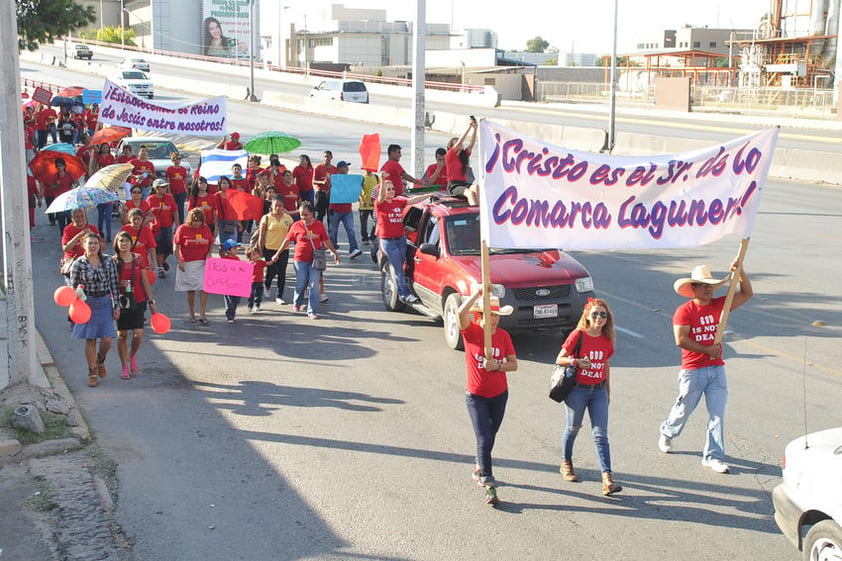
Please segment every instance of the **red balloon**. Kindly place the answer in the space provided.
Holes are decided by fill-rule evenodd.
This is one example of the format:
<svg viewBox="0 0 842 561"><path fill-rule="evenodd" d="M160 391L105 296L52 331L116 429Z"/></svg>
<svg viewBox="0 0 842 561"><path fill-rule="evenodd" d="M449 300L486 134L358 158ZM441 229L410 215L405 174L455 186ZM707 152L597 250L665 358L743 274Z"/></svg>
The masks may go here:
<svg viewBox="0 0 842 561"><path fill-rule="evenodd" d="M70 319L75 323L80 324L86 323L90 320L92 312L88 304L80 299L78 299L70 305L69 312Z"/></svg>
<svg viewBox="0 0 842 561"><path fill-rule="evenodd" d="M157 278L153 270L147 268L146 273L150 284L155 284Z"/></svg>
<svg viewBox="0 0 842 561"><path fill-rule="evenodd" d="M167 333L170 329L171 325L171 321L167 316L162 313L156 313L152 315L150 321L153 331L158 334L163 334Z"/></svg>
<svg viewBox="0 0 842 561"><path fill-rule="evenodd" d="M54 300L59 306L66 307L71 305L76 300L78 296L73 288L66 285L64 285L57 288L54 292Z"/></svg>

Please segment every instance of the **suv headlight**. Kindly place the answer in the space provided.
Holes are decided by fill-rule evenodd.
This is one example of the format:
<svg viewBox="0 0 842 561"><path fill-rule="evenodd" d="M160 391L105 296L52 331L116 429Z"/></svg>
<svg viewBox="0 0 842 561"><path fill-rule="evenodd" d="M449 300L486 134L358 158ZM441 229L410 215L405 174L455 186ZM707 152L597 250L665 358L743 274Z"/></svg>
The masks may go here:
<svg viewBox="0 0 842 561"><path fill-rule="evenodd" d="M501 301L504 299L506 292L505 286L501 284L491 284L491 295L498 297ZM471 285L471 293L477 291L480 285L477 283Z"/></svg>
<svg viewBox="0 0 842 561"><path fill-rule="evenodd" d="M588 276L583 278L578 279L575 281L575 285L578 292L581 293L593 291L594 287L592 277Z"/></svg>

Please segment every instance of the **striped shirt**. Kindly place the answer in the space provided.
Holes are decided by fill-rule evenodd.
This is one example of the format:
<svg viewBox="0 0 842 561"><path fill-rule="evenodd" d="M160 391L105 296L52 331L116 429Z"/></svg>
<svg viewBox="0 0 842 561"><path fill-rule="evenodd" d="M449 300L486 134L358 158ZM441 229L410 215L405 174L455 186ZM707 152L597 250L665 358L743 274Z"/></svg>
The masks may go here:
<svg viewBox="0 0 842 561"><path fill-rule="evenodd" d="M86 294L92 296L101 296L108 293L112 301L112 307L116 309L119 305L119 283L117 271L114 260L101 255L99 267L94 268L86 256L82 255L73 264L70 277L70 287L76 288L82 285Z"/></svg>

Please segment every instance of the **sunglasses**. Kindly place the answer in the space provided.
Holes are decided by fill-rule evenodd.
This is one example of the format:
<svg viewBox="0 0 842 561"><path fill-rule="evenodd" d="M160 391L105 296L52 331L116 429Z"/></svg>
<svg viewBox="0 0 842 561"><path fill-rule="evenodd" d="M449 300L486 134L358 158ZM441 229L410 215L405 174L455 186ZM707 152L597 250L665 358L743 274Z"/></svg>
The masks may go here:
<svg viewBox="0 0 842 561"><path fill-rule="evenodd" d="M592 319L603 318L603 319L608 317L608 316L607 312L592 312L590 316Z"/></svg>

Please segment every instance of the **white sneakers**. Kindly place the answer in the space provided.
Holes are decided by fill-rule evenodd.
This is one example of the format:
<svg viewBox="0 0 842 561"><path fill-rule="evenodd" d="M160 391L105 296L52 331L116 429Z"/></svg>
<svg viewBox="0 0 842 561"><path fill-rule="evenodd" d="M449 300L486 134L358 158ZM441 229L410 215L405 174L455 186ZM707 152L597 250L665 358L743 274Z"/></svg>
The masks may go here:
<svg viewBox="0 0 842 561"><path fill-rule="evenodd" d="M672 452L672 444L671 439L662 434L661 434L658 441L658 447L661 452L667 454Z"/></svg>
<svg viewBox="0 0 842 561"><path fill-rule="evenodd" d="M730 467L721 460L713 458L708 459L702 459L702 465L709 468L715 472L722 474L726 474L730 472Z"/></svg>

